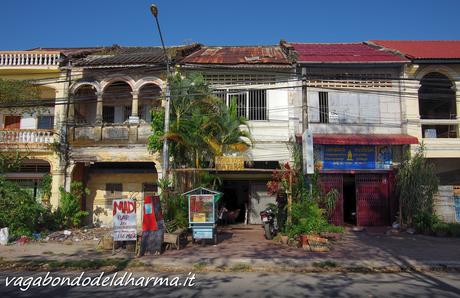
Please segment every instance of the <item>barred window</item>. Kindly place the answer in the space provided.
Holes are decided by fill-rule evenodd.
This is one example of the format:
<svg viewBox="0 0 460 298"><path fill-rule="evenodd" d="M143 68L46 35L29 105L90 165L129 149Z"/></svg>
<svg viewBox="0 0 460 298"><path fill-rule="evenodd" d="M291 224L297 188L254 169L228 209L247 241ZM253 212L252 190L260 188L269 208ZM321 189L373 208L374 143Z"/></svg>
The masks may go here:
<svg viewBox="0 0 460 298"><path fill-rule="evenodd" d="M329 112L328 97L328 93L326 92L319 92L319 111L320 123L329 123Z"/></svg>
<svg viewBox="0 0 460 298"><path fill-rule="evenodd" d="M238 116L243 117L251 121L268 120L267 109L267 98L265 89L240 90L234 89L219 89L214 91L214 94L221 99L228 105L233 101L235 101L237 106L237 112Z"/></svg>

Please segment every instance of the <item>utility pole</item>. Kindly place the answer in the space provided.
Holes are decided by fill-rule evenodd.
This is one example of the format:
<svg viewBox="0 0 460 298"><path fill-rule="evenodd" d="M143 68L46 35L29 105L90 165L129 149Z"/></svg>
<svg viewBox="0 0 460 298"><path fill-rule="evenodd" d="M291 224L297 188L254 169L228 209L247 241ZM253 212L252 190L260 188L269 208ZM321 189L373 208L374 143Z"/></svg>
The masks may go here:
<svg viewBox="0 0 460 298"><path fill-rule="evenodd" d="M307 82L307 69L303 66L301 70L302 80L302 134L309 127L308 120L308 103Z"/></svg>
<svg viewBox="0 0 460 298"><path fill-rule="evenodd" d="M169 78L171 74L170 69L170 60L166 50L158 18L158 7L153 3L150 7L151 12L155 19L162 46L164 55L166 62L166 70L167 74L165 96L165 113L164 132L165 136L169 131L170 113L170 91ZM168 139L164 137L163 146L163 157L162 176L164 180L168 174L169 162L169 152Z"/></svg>

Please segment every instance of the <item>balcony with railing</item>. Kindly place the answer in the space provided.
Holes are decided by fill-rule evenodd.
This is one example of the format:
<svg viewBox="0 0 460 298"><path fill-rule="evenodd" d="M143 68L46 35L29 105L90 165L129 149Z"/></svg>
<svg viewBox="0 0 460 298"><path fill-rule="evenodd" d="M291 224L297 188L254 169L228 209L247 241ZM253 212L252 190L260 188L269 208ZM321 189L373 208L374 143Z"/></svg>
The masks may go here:
<svg viewBox="0 0 460 298"><path fill-rule="evenodd" d="M51 146L48 146L54 142L54 133L52 130L36 129L0 129L0 148L37 148L46 149Z"/></svg>
<svg viewBox="0 0 460 298"><path fill-rule="evenodd" d="M58 68L60 61L60 53L56 51L0 51L0 68L18 68L31 67L35 68L46 67L46 68L53 67Z"/></svg>

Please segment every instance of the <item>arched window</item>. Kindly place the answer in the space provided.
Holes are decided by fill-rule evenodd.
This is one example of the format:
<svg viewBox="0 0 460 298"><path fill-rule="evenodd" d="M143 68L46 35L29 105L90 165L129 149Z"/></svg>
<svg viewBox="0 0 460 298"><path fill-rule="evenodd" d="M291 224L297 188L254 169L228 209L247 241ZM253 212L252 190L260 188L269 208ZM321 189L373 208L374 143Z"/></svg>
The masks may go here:
<svg viewBox="0 0 460 298"><path fill-rule="evenodd" d="M117 81L112 83L104 89L103 98L103 123L122 123L127 120L131 116L132 98L132 90L129 84L125 82L121 81Z"/></svg>
<svg viewBox="0 0 460 298"><path fill-rule="evenodd" d="M421 86L418 93L419 103L419 111L420 119L456 119L457 114L456 107L456 97L453 83L449 78L442 74L437 72L433 72L424 76L420 82ZM448 138L456 137L456 125L434 125L430 124L428 125L422 125L422 133L423 137Z"/></svg>

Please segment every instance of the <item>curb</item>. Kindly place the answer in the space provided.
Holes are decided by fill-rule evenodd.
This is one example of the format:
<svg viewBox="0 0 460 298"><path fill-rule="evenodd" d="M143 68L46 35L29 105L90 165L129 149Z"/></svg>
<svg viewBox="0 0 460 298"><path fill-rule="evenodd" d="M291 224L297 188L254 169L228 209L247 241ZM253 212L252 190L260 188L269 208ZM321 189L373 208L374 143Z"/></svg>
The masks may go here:
<svg viewBox="0 0 460 298"><path fill-rule="evenodd" d="M29 270L34 271L55 271L94 270L117 271L127 270L132 271L154 271L177 272L264 272L323 273L332 272L355 273L393 273L413 271L418 272L460 272L460 262L454 261L435 261L419 262L411 260L403 260L391 262L385 262L372 260L362 261L351 261L330 259L302 260L291 258L265 259L235 258L231 259L217 258L212 259L206 258L189 259L163 258L143 258L139 259L123 258L116 258L103 260L99 259L60 261L54 259L16 260L1 260L0 269L4 270L25 271Z"/></svg>

